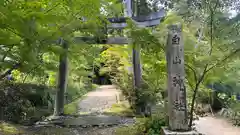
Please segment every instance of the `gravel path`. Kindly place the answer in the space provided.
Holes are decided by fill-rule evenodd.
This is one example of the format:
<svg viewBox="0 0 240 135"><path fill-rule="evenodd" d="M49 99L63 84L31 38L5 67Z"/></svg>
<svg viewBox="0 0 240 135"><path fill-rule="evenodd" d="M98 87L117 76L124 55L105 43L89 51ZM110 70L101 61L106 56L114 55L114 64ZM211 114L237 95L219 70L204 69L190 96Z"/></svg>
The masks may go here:
<svg viewBox="0 0 240 135"><path fill-rule="evenodd" d="M199 118L199 120L195 122L196 124L196 129L205 135L240 135L240 128L238 127L234 127L231 123L227 122L227 120L222 118L212 117L208 116L210 117L205 117Z"/></svg>
<svg viewBox="0 0 240 135"><path fill-rule="evenodd" d="M121 93L117 90L115 86L111 85L105 85L96 89L96 91L91 92L87 94L86 98L82 100L79 104L79 113L88 113L95 114L93 113L100 114L101 117L101 114L105 109L110 108L113 104L118 103L119 95ZM91 128L83 130L78 130L80 129L75 130L76 134L77 132L79 133L75 135L114 135L115 131L115 129L119 126L112 126L114 127ZM116 117L109 117L102 123L110 122L114 123L114 120L116 124L120 122L121 122L121 124L133 123L133 120L129 119L122 118L118 117L114 116ZM95 122L99 120L95 119Z"/></svg>
<svg viewBox="0 0 240 135"><path fill-rule="evenodd" d="M89 92L86 96L86 98L82 100L79 104L79 113L101 113L107 108L109 108L114 104L118 102L117 100L117 96L120 92L112 85L103 85L105 86L101 86L94 91L93 92Z"/></svg>

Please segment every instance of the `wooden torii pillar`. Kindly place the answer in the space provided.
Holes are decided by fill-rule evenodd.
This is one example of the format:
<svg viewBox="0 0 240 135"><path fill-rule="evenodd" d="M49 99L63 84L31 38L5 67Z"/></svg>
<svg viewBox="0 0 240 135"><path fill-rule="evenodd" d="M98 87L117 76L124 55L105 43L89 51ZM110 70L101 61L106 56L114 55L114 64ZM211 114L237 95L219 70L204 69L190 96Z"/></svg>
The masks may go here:
<svg viewBox="0 0 240 135"><path fill-rule="evenodd" d="M67 81L68 63L67 59L68 43L62 38L60 38L58 42L59 46L60 44L64 51L61 55L60 53L59 62L59 72L58 79L57 90L55 99L54 110L54 116L60 116L64 114L65 94L67 86Z"/></svg>
<svg viewBox="0 0 240 135"><path fill-rule="evenodd" d="M163 8L156 12L152 13L146 16L130 17L129 16L116 18L110 18L106 19L111 23L107 25L107 29L123 29L128 26L127 25L127 18L129 18L140 28L148 27L152 27L158 25L165 15L165 12ZM64 92L66 92L67 84L67 75L67 69L67 57L67 44L68 43L63 40L62 41L62 47L65 51L65 53L60 56L59 77L58 89L57 90L55 104L55 108L54 115L58 116L63 114L64 102L65 101L58 101L64 99L65 99ZM93 37L74 37L73 42L77 44L85 42L89 44L118 44L118 45L131 43L131 39L124 37L108 37L106 32L105 34L106 34L103 38L105 37L107 39L103 39L99 40L99 38ZM142 77L140 61L140 55L139 50L137 50L133 48L133 56L132 54L133 60L134 84L134 88L139 88L141 85ZM132 6L127 5L127 8L130 8ZM127 0L129 5L129 1L132 2L130 1L132 0Z"/></svg>

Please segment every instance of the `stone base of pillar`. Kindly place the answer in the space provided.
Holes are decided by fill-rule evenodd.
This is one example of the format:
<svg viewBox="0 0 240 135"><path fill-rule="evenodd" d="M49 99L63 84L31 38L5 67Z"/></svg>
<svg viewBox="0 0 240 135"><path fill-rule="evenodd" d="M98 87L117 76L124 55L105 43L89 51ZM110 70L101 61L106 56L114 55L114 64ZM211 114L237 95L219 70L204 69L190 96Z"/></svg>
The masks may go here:
<svg viewBox="0 0 240 135"><path fill-rule="evenodd" d="M163 127L162 130L163 135L201 135L201 134L195 131L186 131L186 132L172 131L168 130L168 128L167 127Z"/></svg>

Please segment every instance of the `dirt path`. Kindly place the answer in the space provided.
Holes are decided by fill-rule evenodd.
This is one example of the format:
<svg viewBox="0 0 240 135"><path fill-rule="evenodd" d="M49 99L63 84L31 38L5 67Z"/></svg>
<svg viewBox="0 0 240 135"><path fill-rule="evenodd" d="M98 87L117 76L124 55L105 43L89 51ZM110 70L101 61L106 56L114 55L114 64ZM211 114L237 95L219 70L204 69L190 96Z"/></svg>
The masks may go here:
<svg viewBox="0 0 240 135"><path fill-rule="evenodd" d="M236 127L235 127L230 123L226 120L222 118L218 118L212 117L208 116L210 117L203 117L199 119L199 120L195 122L196 124L196 128L197 130L202 132L205 135L240 135L240 128Z"/></svg>

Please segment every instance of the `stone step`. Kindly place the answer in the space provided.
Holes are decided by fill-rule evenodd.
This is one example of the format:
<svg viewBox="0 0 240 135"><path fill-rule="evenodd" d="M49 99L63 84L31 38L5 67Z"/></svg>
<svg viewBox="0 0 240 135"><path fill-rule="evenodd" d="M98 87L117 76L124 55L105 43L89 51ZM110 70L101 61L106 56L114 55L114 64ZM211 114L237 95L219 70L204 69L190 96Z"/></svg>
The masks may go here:
<svg viewBox="0 0 240 135"><path fill-rule="evenodd" d="M117 116L109 116L103 115L100 115L96 116L89 116L73 118L64 120L63 125L68 126L86 126L93 125L91 126L104 125L114 125L121 124L121 119L122 121L121 117Z"/></svg>
<svg viewBox="0 0 240 135"><path fill-rule="evenodd" d="M132 118L124 118L119 116L103 115L82 115L84 116L72 117L62 117L58 119L57 118L53 119L49 119L41 122L36 123L36 127L46 127L53 126L57 125L63 127L80 127L84 128L91 127L103 127L119 125L123 125L126 123L134 123L134 119Z"/></svg>

